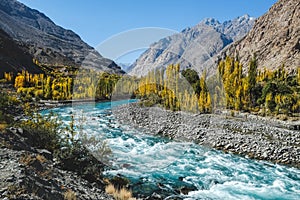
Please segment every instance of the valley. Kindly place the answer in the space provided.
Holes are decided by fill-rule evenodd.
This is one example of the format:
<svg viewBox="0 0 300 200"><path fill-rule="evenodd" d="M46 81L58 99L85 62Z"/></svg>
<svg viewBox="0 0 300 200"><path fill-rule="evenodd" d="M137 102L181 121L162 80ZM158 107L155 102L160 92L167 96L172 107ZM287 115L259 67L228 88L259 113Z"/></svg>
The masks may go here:
<svg viewBox="0 0 300 200"><path fill-rule="evenodd" d="M105 57L73 31L60 26L43 13L16 0L2 0L0 4L0 186L0 199L110 199L123 200L146 199L150 200L171 199L299 199L300 185L300 48L300 3L296 0L278 0L266 12L255 17L245 13L232 19L202 18L196 25L186 24L184 29L174 34L153 42L142 54L130 63L122 64ZM136 22L125 17L139 12L113 12L111 26L102 27L100 35L104 35L109 28L117 28L123 16L126 23ZM110 48L123 48L126 43L135 42L151 36L137 36ZM74 15L74 24L84 27L88 20L83 23ZM192 9L189 4L176 1L172 8L177 9L179 3ZM155 15L147 13L147 8L144 15L155 19ZM73 16L61 13L67 21ZM94 13L94 16L104 15L105 11ZM107 15L98 22L107 22ZM155 22L165 23L166 17ZM190 12L186 19L196 13ZM173 21L179 24L183 20Z"/></svg>

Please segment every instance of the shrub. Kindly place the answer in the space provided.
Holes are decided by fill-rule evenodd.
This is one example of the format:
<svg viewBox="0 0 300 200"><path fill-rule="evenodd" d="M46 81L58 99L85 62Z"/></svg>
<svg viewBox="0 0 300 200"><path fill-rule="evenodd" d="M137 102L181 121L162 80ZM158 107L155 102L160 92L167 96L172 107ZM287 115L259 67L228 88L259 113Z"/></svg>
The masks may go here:
<svg viewBox="0 0 300 200"><path fill-rule="evenodd" d="M13 122L13 117L18 111L19 106L18 105L20 104L16 97L10 94L12 96L8 96L7 93L1 92L0 93L0 131L4 130L8 125L9 124Z"/></svg>
<svg viewBox="0 0 300 200"><path fill-rule="evenodd" d="M42 155L38 154L36 157L37 160L41 163L43 163L47 161L47 159Z"/></svg>
<svg viewBox="0 0 300 200"><path fill-rule="evenodd" d="M68 189L64 194L64 200L76 200L77 198L76 197L76 193L70 189Z"/></svg>
<svg viewBox="0 0 300 200"><path fill-rule="evenodd" d="M110 184L106 186L105 191L107 194L111 194L112 195L117 192L116 189L113 184Z"/></svg>
<svg viewBox="0 0 300 200"><path fill-rule="evenodd" d="M230 116L233 117L235 116L235 113L232 109L230 112Z"/></svg>
<svg viewBox="0 0 300 200"><path fill-rule="evenodd" d="M140 103L141 106L149 107L153 106L157 104L162 104L162 100L160 96L159 98L159 95L152 93L150 93L147 97L143 98L141 102Z"/></svg>
<svg viewBox="0 0 300 200"><path fill-rule="evenodd" d="M278 119L284 121L288 120L288 116L284 114L280 114L275 117Z"/></svg>
<svg viewBox="0 0 300 200"><path fill-rule="evenodd" d="M28 103L24 107L24 111L27 117L26 120L21 122L20 126L23 130L23 135L26 137L29 144L38 148L46 149L52 152L54 156L57 160L61 168L67 170L71 171L76 172L81 176L90 182L98 182L101 178L101 171L104 167L104 164L95 158L90 152L83 144L80 140L75 139L76 132L74 127L67 129L63 129L60 122L59 118L52 113L44 116L36 112L32 112ZM105 153L102 152L102 156L104 156L106 152L109 152L104 144L102 149ZM40 159L41 163L45 161L42 156L36 159ZM70 133L62 134L62 131L66 131ZM74 126L74 123L71 123L71 126ZM99 148L97 154L100 150ZM65 137L61 136L65 135Z"/></svg>
<svg viewBox="0 0 300 200"><path fill-rule="evenodd" d="M107 164L108 166L110 163L110 159L112 155L112 151L105 140L103 141L102 141L98 139L97 140L95 136L88 137L86 133L80 133L81 137L80 138L81 144L88 148L92 153L94 157L98 159L100 161Z"/></svg>
<svg viewBox="0 0 300 200"><path fill-rule="evenodd" d="M132 192L124 188L123 188L117 193L119 194L115 197L116 199L125 200L132 199Z"/></svg>
<svg viewBox="0 0 300 200"><path fill-rule="evenodd" d="M37 98L43 98L43 90L42 89L38 89L34 91L34 96Z"/></svg>
<svg viewBox="0 0 300 200"><path fill-rule="evenodd" d="M7 123L1 123L1 111L0 113L0 131L2 131L6 129L7 127Z"/></svg>
<svg viewBox="0 0 300 200"><path fill-rule="evenodd" d="M72 145L66 146L64 146L60 149L54 152L54 157L59 161L59 165L62 169L71 171L75 172L82 177L90 182L99 182L102 178L102 173L101 173L104 168L104 164L98 160L92 155L88 149L79 142L77 142Z"/></svg>
<svg viewBox="0 0 300 200"><path fill-rule="evenodd" d="M38 113L34 113L27 108L25 108L25 114L27 114L27 119L23 121L20 123L20 127L22 128L25 135L28 139L28 141L31 145L36 147L39 148L47 149L52 152L53 152L61 147L60 126L59 120L58 119L54 114L50 114L47 116L42 116ZM27 103L25 107L29 105Z"/></svg>
<svg viewBox="0 0 300 200"><path fill-rule="evenodd" d="M117 200L134 200L136 199L132 197L132 192L129 190L128 190L125 188L124 187L119 190L115 188L116 187L112 184L110 184L106 186L105 191L106 193L111 195Z"/></svg>
<svg viewBox="0 0 300 200"><path fill-rule="evenodd" d="M21 163L27 166L34 160L32 156L29 154L25 154L23 155L22 155L20 159L20 163Z"/></svg>

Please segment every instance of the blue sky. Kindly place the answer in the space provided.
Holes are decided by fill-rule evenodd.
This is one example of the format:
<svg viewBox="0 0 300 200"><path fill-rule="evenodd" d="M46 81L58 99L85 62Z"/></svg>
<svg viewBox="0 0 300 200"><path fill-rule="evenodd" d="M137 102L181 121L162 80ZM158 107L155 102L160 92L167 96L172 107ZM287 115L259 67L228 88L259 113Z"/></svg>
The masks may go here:
<svg viewBox="0 0 300 200"><path fill-rule="evenodd" d="M49 1L41 0L21 0L19 1L30 7L39 10L45 14L57 24L65 28L70 29L79 34L82 39L90 45L95 47L102 42L111 37L122 32L137 28L150 27L158 27L180 31L185 28L193 26L200 22L203 18L212 17L222 21L228 20L247 14L254 17L258 17L265 13L277 0L146 0L80 0L76 1L72 0L53 0Z"/></svg>

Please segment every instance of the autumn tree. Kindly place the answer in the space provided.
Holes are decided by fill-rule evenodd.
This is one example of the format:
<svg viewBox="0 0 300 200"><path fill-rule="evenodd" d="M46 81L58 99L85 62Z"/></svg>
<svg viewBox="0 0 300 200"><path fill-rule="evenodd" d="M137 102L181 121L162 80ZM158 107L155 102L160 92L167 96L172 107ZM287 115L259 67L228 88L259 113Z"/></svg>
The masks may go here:
<svg viewBox="0 0 300 200"><path fill-rule="evenodd" d="M23 73L21 74L22 73L18 73L17 77L15 78L15 82L14 87L16 88L20 88L25 86L25 77Z"/></svg>

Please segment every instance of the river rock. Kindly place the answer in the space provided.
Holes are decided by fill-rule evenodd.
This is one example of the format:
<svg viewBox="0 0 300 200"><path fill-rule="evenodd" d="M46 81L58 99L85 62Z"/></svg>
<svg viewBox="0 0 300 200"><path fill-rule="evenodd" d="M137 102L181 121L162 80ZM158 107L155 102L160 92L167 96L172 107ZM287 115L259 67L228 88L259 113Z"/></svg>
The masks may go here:
<svg viewBox="0 0 300 200"><path fill-rule="evenodd" d="M195 142L201 145L210 146L210 147L223 150L257 159L262 159L276 163L288 164L296 167L300 167L300 153L299 149L300 135L298 131L288 129L288 122L268 121L268 119L248 114L229 118L222 114L193 114L181 112L174 112L163 109L159 107L140 107L137 102L132 104L124 105L120 106L113 110L115 117L122 123L141 128L142 126L146 133L157 135L161 135L173 139L183 141Z"/></svg>

